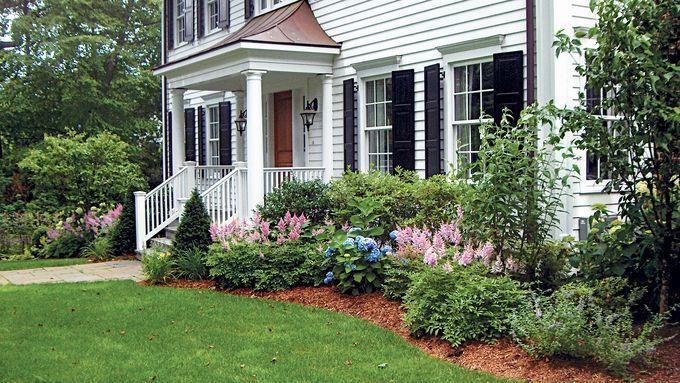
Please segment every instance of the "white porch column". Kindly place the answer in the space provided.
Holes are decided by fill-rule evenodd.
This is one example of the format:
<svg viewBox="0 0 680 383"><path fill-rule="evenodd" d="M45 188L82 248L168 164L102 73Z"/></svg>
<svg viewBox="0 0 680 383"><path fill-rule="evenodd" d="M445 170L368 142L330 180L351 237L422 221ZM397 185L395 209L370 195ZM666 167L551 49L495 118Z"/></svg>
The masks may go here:
<svg viewBox="0 0 680 383"><path fill-rule="evenodd" d="M185 159L184 134L185 127L184 112L184 94L187 89L171 89L172 115L172 130L171 134L172 148L171 152L172 158L172 173L177 174Z"/></svg>
<svg viewBox="0 0 680 383"><path fill-rule="evenodd" d="M134 192L135 212L136 252L140 254L146 247L146 207L145 203L146 193L147 192L141 191ZM128 205L123 208L130 208Z"/></svg>
<svg viewBox="0 0 680 383"><path fill-rule="evenodd" d="M244 135L239 133L234 129L235 134L236 138L236 162L245 162L245 157L244 152L245 144ZM244 92L240 90L238 91L232 91L235 97L235 105L236 113L235 118L238 118L240 111L244 109Z"/></svg>
<svg viewBox="0 0 680 383"><path fill-rule="evenodd" d="M332 75L322 75L322 105L321 109L322 115L322 163L324 170L324 182L329 182L333 173L333 136L332 113Z"/></svg>
<svg viewBox="0 0 680 383"><path fill-rule="evenodd" d="M246 216L251 217L256 207L264 202L264 163L263 154L264 150L263 125L262 86L262 76L266 71L249 70L242 72L246 77L246 96L247 118L247 178L248 210Z"/></svg>

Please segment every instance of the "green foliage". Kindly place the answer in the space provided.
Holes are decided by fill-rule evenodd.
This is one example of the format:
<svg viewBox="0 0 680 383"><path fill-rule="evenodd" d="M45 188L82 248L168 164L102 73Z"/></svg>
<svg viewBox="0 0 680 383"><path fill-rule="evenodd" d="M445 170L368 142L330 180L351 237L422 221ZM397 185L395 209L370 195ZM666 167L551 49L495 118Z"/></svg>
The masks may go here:
<svg viewBox="0 0 680 383"><path fill-rule="evenodd" d="M174 265L173 259L171 258L170 253L159 247L154 247L144 251L142 255L142 270L147 279L153 283L165 283L171 275Z"/></svg>
<svg viewBox="0 0 680 383"><path fill-rule="evenodd" d="M661 327L662 319L658 316L644 325L639 333L634 332L632 317L628 305L621 297L621 289L626 280L612 279L594 287L582 283L566 285L548 298L534 297L534 302L519 310L510 318L513 336L521 347L531 355L538 357L555 356L563 356L579 358L592 358L604 364L613 374L624 375L631 362L645 362L650 353L663 339L653 336L654 331ZM612 294L616 300L611 302ZM632 295L628 299L636 299Z"/></svg>
<svg viewBox="0 0 680 383"><path fill-rule="evenodd" d="M680 32L678 3L674 0L600 0L591 2L591 7L598 16L598 23L588 31L575 37L595 40L597 48L587 50L584 61L575 59L577 72L588 81L587 87L615 97L604 97L601 105L591 105L582 93L580 108L564 112L564 133L574 134L576 147L587 150L590 155L606 158L606 171L601 173L601 181L605 182L604 191L619 193L619 215L628 223L643 247L635 258L659 257L656 280L659 285L659 312L663 313L673 303L670 298L680 299L680 284L671 282L672 266L679 264L680 250L680 210L677 205L680 200L680 157L678 153L678 138L680 134L680 112L678 108L678 97L680 86L680 71L677 38ZM560 32L556 43L557 53L568 52L572 57L582 55L581 45ZM609 114L614 113L619 117L604 124L596 114Z"/></svg>
<svg viewBox="0 0 680 383"><path fill-rule="evenodd" d="M47 242L48 238L47 236L48 228L44 226L38 226L33 233L31 241L31 246L30 250L31 254L35 257L39 257L41 254Z"/></svg>
<svg viewBox="0 0 680 383"><path fill-rule="evenodd" d="M388 260L384 268L384 280L382 285L383 293L387 298L395 300L402 300L412 283L413 279L416 275L427 267L423 262L417 261L411 261L404 259L387 258Z"/></svg>
<svg viewBox="0 0 680 383"><path fill-rule="evenodd" d="M194 189L185 205L175 237L172 243L173 251L181 252L196 248L200 251L207 252L207 248L212 242L210 235L210 228L211 220L206 210L198 191Z"/></svg>
<svg viewBox="0 0 680 383"><path fill-rule="evenodd" d="M27 173L27 177L33 186L33 201L29 204L36 208L47 212L64 211L72 211L79 207L87 207L102 204L110 204L121 199L128 190L138 190L147 187L141 172L140 166L131 161L131 147L113 134L103 133L87 138L82 134L68 133L70 134L51 137L46 135L43 143L30 151L19 164L20 168Z"/></svg>
<svg viewBox="0 0 680 383"><path fill-rule="evenodd" d="M318 244L308 243L301 241L288 241L280 245L275 243L265 244L259 244L246 241L240 241L225 249L219 244L210 245L206 263L210 269L210 277L216 280L220 286L228 288L251 288L262 291L276 291L302 285L319 285L325 273L329 268L327 260L323 257Z"/></svg>
<svg viewBox="0 0 680 383"><path fill-rule="evenodd" d="M534 282L535 286L543 290L552 290L564 284L568 278L569 266L569 259L575 252L568 242L562 241L547 241L536 251L530 251L524 254L517 255L522 263L522 272L515 275L518 279L529 282Z"/></svg>
<svg viewBox="0 0 680 383"><path fill-rule="evenodd" d="M303 182L294 178L285 182L281 186L265 196L264 205L257 208L263 219L275 222L282 217L288 212L298 215L304 214L306 218L317 224L323 223L325 218L333 208L333 202L330 198L328 190L329 186L320 180L316 180Z"/></svg>
<svg viewBox="0 0 680 383"><path fill-rule="evenodd" d="M112 244L109 238L104 236L100 236L91 242L84 248L82 252L82 256L95 260L106 260L112 258Z"/></svg>
<svg viewBox="0 0 680 383"><path fill-rule="evenodd" d="M507 277L489 277L480 265L462 268L456 266L450 274L438 267L428 268L412 277L412 282L404 298L404 305L408 310L404 317L404 324L416 335L428 334L440 336L454 346L458 346L468 340L480 340L489 341L508 333L510 315L520 306L527 296L527 292L516 282Z"/></svg>
<svg viewBox="0 0 680 383"><path fill-rule="evenodd" d="M119 256L131 254L135 252L136 243L135 242L136 234L134 197L132 192L129 192L124 195L122 212L118 219L117 223L111 231L110 236L112 247L112 251L114 255Z"/></svg>
<svg viewBox="0 0 680 383"><path fill-rule="evenodd" d="M481 140L478 160L462 170L471 172L472 185L461 196L461 206L472 209L463 222L468 235L480 242L491 241L504 260L509 256L521 263L527 258L536 258L559 223L558 215L562 210L575 169L565 169L565 162L574 157L572 148L561 146L559 137L551 132L539 146L539 130L545 125L552 126L552 119L556 108L551 104L543 108L531 106L524 110L515 127L505 114L499 126L485 125L481 127Z"/></svg>
<svg viewBox="0 0 680 383"><path fill-rule="evenodd" d="M83 249L86 248L92 239L84 236L65 234L47 244L41 254L46 258L74 258L82 256Z"/></svg>
<svg viewBox="0 0 680 383"><path fill-rule="evenodd" d="M330 195L334 202L333 218L340 223L349 223L352 215L356 214L356 209L350 205L350 200L356 197L361 198L368 198L380 203L380 207L376 212L381 216L380 225L387 233L399 226L414 225L420 227L424 225L437 225L442 222L449 221L454 211L458 192L458 185L447 182L446 176L435 176L425 180L420 179L415 172L399 171L395 174L388 174L375 171L365 172L347 172L339 179L331 183Z"/></svg>
<svg viewBox="0 0 680 383"><path fill-rule="evenodd" d="M178 278L185 278L191 280L202 280L207 278L209 271L205 263L205 253L196 248L192 248L182 251L176 251L172 254L174 261L175 270L174 275Z"/></svg>

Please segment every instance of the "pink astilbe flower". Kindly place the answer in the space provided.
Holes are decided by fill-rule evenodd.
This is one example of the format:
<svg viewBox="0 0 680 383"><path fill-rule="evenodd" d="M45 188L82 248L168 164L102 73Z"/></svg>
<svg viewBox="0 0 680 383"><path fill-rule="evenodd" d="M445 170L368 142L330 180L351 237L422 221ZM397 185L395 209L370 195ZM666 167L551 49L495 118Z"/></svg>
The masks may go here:
<svg viewBox="0 0 680 383"><path fill-rule="evenodd" d="M270 222L266 221L262 221L260 224L260 230L262 234L263 239L268 239L270 234Z"/></svg>
<svg viewBox="0 0 680 383"><path fill-rule="evenodd" d="M504 267L504 265L500 257L500 256L501 255L497 256L496 260L493 264L491 268L491 272L495 274L498 274L502 272Z"/></svg>
<svg viewBox="0 0 680 383"><path fill-rule="evenodd" d="M438 232L444 240L448 241L449 242L454 243L454 235L457 229L457 225L453 220L451 223L447 224L442 224Z"/></svg>
<svg viewBox="0 0 680 383"><path fill-rule="evenodd" d="M324 233L325 231L325 229L324 228L321 228L317 229L312 229L311 234L312 232L312 236L316 236Z"/></svg>
<svg viewBox="0 0 680 383"><path fill-rule="evenodd" d="M327 216L324 221L324 224L327 226L334 226L334 221Z"/></svg>
<svg viewBox="0 0 680 383"><path fill-rule="evenodd" d="M300 225L304 225L305 221L306 223L306 218L304 214L304 212L302 213L301 214L298 219L298 222Z"/></svg>
<svg viewBox="0 0 680 383"><path fill-rule="evenodd" d="M474 259L475 252L471 245L467 244L469 245L466 245L463 252L458 261L461 266L466 266L470 264Z"/></svg>
<svg viewBox="0 0 680 383"><path fill-rule="evenodd" d="M57 230L53 229L49 229L47 232L47 237L50 239L54 240L60 237L61 233Z"/></svg>
<svg viewBox="0 0 680 383"><path fill-rule="evenodd" d="M298 225L299 219L297 215L293 215L290 219L291 220L287 221L289 227L292 228Z"/></svg>
<svg viewBox="0 0 680 383"><path fill-rule="evenodd" d="M436 265L438 260L438 256L437 254L431 246L425 253L423 260L424 263L431 266Z"/></svg>
<svg viewBox="0 0 680 383"><path fill-rule="evenodd" d="M457 217L458 221L461 221L463 217L463 210L461 206L459 204L457 207Z"/></svg>
<svg viewBox="0 0 680 383"><path fill-rule="evenodd" d="M260 242L261 238L260 232L254 231L250 233L249 240L253 242Z"/></svg>
<svg viewBox="0 0 680 383"><path fill-rule="evenodd" d="M403 247L404 247L410 244L412 240L413 233L413 229L411 227L407 227L403 229L398 229L396 235L396 241L398 246Z"/></svg>
<svg viewBox="0 0 680 383"><path fill-rule="evenodd" d="M490 242L486 242L482 247L477 250L477 258L481 260L487 266L491 265L490 264L493 259L494 252L494 248L493 246Z"/></svg>
<svg viewBox="0 0 680 383"><path fill-rule="evenodd" d="M286 223L282 217L278 222L277 227L279 230L279 231L283 233L285 231L286 227Z"/></svg>
<svg viewBox="0 0 680 383"><path fill-rule="evenodd" d="M517 263L510 257L509 256L506 260L505 264L506 270L510 271L511 272L518 272L520 268L518 263Z"/></svg>
<svg viewBox="0 0 680 383"><path fill-rule="evenodd" d="M281 245L282 244L285 242L285 237L281 234L279 234L277 238L277 244Z"/></svg>
<svg viewBox="0 0 680 383"><path fill-rule="evenodd" d="M284 216L284 218L283 218L286 224L290 223L290 221L292 217L290 211L287 211Z"/></svg>
<svg viewBox="0 0 680 383"><path fill-rule="evenodd" d="M438 254L445 254L445 244L444 240L442 236L438 231L434 236L432 241L432 245L435 250Z"/></svg>
<svg viewBox="0 0 680 383"><path fill-rule="evenodd" d="M441 267L448 273L449 273L453 271L453 269L450 263L448 262L447 262Z"/></svg>
<svg viewBox="0 0 680 383"><path fill-rule="evenodd" d="M253 226L259 226L262 221L260 212L258 211L256 211L253 216L252 221Z"/></svg>
<svg viewBox="0 0 680 383"><path fill-rule="evenodd" d="M266 258L265 257L264 253L261 251L260 250L259 257L262 259Z"/></svg>
<svg viewBox="0 0 680 383"><path fill-rule="evenodd" d="M458 228L457 227L454 231L452 241L455 245L460 245L462 242L462 235Z"/></svg>

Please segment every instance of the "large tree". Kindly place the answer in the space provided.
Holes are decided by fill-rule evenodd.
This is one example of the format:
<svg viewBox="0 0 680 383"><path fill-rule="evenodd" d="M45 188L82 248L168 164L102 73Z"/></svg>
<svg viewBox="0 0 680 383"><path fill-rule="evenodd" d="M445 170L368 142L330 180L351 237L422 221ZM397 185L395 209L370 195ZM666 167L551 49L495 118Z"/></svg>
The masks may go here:
<svg viewBox="0 0 680 383"><path fill-rule="evenodd" d="M69 130L89 134L104 131L117 135L137 149L138 158L160 158L160 155L144 156L145 151L158 151L160 96L159 79L150 73L160 57L160 0L1 0L0 36L6 35L0 49L0 141L6 152L16 151L41 141L45 134L60 134ZM158 164L151 164L144 169L160 168Z"/></svg>
<svg viewBox="0 0 680 383"><path fill-rule="evenodd" d="M572 39L563 34L558 35L557 50L585 54L585 64L576 66L580 75L587 79L587 87L592 93L604 95L597 106L583 94L581 108L565 113L565 127L577 134L576 144L593 155L606 160L603 175L608 175L605 190L620 194L620 215L625 218L638 252L644 256L646 264L656 271L659 312L665 313L669 306L669 289L672 283L671 270L678 270L680 227L680 151L680 65L680 3L676 0L593 0L590 7L599 17L596 26ZM584 37L597 41L597 48L582 52L580 39ZM595 115L609 113L618 117L607 124Z"/></svg>

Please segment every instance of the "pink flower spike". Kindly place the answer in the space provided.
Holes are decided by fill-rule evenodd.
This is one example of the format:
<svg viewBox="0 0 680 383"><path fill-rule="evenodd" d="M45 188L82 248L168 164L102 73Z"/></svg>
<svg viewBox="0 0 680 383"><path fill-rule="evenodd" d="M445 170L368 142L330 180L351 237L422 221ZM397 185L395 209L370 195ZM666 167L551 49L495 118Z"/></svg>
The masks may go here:
<svg viewBox="0 0 680 383"><path fill-rule="evenodd" d="M285 223L289 223L292 217L290 211L287 211L286 214L285 213L283 220L284 218Z"/></svg>
<svg viewBox="0 0 680 383"><path fill-rule="evenodd" d="M433 248L429 248L426 252L423 259L423 262L428 265L432 266L437 264L437 261L438 257L436 253Z"/></svg>
<svg viewBox="0 0 680 383"><path fill-rule="evenodd" d="M306 218L304 214L304 212L299 216L298 221L300 225L304 225L305 221L306 223Z"/></svg>
<svg viewBox="0 0 680 383"><path fill-rule="evenodd" d="M461 206L459 204L457 207L457 217L459 221L462 220L463 216L463 210Z"/></svg>
<svg viewBox="0 0 680 383"><path fill-rule="evenodd" d="M260 229L264 238L268 238L270 233L270 223L267 221L262 221L260 224Z"/></svg>
<svg viewBox="0 0 680 383"><path fill-rule="evenodd" d="M280 232L284 232L286 227L286 222L285 224L284 219L280 219L277 225L278 228Z"/></svg>
<svg viewBox="0 0 680 383"><path fill-rule="evenodd" d="M450 263L448 262L447 262L441 267L448 273L449 273L453 271L453 269Z"/></svg>

